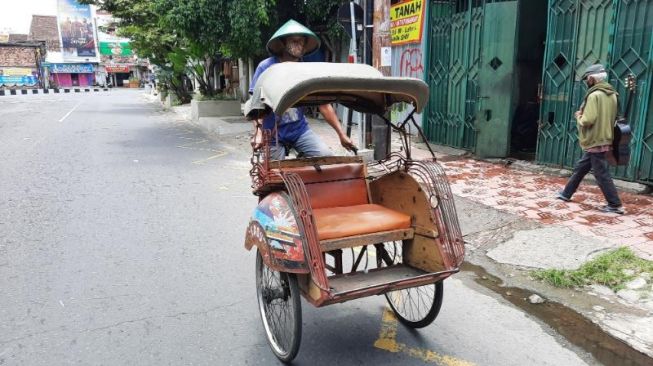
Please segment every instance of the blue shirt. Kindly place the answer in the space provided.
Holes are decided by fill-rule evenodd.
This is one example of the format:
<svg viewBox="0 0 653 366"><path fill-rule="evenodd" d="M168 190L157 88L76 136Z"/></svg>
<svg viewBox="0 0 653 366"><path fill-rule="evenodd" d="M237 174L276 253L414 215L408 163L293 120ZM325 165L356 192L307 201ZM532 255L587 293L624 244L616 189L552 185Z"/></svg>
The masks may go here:
<svg viewBox="0 0 653 366"><path fill-rule="evenodd" d="M278 131L279 142L286 144L294 144L299 138L303 134L309 129L307 122L304 115L304 108L290 108L279 119ZM273 56L260 62L255 72L250 86L249 93L252 94L257 81L260 75L269 67L279 62L277 58ZM280 117L275 114L270 114L264 118L263 125L263 129L267 129L273 131L275 126L275 119ZM272 135L272 141L276 141L276 136Z"/></svg>

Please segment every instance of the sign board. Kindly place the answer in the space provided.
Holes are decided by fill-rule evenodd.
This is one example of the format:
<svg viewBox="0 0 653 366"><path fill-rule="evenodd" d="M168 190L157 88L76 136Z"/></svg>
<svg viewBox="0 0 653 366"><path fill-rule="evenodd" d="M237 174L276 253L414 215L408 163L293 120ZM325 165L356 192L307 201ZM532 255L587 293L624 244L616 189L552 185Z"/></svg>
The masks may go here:
<svg viewBox="0 0 653 366"><path fill-rule="evenodd" d="M0 85L13 86L33 86L39 83L38 82L37 71L30 68L0 68Z"/></svg>
<svg viewBox="0 0 653 366"><path fill-rule="evenodd" d="M32 75L37 72L35 70L30 68L16 67L9 67L5 68L0 68L0 75L3 76L32 76Z"/></svg>
<svg viewBox="0 0 653 366"><path fill-rule="evenodd" d="M106 14L102 12L98 12L95 19L97 28L97 33L100 55L121 56L132 56L133 52L129 43L130 40L126 38L120 37L116 34L116 21L110 14Z"/></svg>
<svg viewBox="0 0 653 366"><path fill-rule="evenodd" d="M413 43L420 43L422 38L426 1L422 0L409 0L394 5L390 7L391 30L391 42L392 46Z"/></svg>
<svg viewBox="0 0 653 366"><path fill-rule="evenodd" d="M53 73L93 73L94 69L92 64L55 64L49 64L50 72Z"/></svg>
<svg viewBox="0 0 653 366"><path fill-rule="evenodd" d="M127 42L106 42L100 41L99 44L100 55L125 56L131 56L133 53L129 43Z"/></svg>
<svg viewBox="0 0 653 366"><path fill-rule="evenodd" d="M391 47L381 47L381 67L385 67L392 66L392 56Z"/></svg>
<svg viewBox="0 0 653 366"><path fill-rule="evenodd" d="M61 39L62 51L64 61L90 61L89 58L96 58L96 46L94 34L94 30L90 6L80 4L75 0L58 0L57 15L57 20Z"/></svg>
<svg viewBox="0 0 653 366"><path fill-rule="evenodd" d="M105 69L107 73L129 73L130 71L130 67L128 66L105 66Z"/></svg>

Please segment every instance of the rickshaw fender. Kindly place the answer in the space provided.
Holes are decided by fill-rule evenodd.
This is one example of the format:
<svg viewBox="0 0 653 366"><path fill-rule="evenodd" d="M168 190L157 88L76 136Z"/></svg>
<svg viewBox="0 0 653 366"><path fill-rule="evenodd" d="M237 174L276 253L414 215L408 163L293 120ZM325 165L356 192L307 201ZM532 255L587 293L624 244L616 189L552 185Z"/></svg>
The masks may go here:
<svg viewBox="0 0 653 366"><path fill-rule="evenodd" d="M252 215L245 235L245 249L250 250L256 245L262 256L265 264L273 270L295 273L310 273L304 250L304 236L298 223L298 217L286 192L272 192L262 199Z"/></svg>

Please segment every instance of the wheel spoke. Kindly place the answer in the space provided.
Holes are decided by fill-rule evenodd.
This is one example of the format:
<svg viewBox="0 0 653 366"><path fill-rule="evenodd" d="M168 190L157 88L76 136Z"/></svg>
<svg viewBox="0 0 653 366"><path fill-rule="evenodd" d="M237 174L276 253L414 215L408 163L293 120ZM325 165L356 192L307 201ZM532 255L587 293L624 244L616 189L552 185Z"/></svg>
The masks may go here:
<svg viewBox="0 0 653 366"><path fill-rule="evenodd" d="M257 284L259 307L268 341L274 353L280 360L287 362L293 359L297 353L301 336L301 312L296 279L291 275L273 270L266 266L259 253L257 260Z"/></svg>

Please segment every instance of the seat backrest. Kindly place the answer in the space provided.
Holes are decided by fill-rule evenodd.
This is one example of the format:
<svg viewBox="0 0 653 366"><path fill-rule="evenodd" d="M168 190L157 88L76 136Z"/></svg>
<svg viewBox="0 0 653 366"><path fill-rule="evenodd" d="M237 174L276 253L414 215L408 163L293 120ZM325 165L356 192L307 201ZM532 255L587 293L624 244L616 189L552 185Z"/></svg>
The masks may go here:
<svg viewBox="0 0 653 366"><path fill-rule="evenodd" d="M288 168L283 168L284 171L296 173L300 175L305 185L311 201L311 205L313 209L337 207L345 207L369 203L367 187L365 179L365 169L363 164L359 163L349 163L347 164L339 164L315 166L308 166Z"/></svg>

